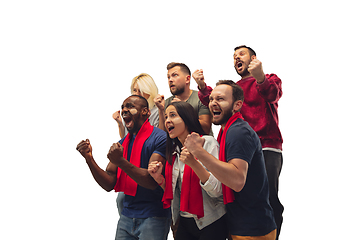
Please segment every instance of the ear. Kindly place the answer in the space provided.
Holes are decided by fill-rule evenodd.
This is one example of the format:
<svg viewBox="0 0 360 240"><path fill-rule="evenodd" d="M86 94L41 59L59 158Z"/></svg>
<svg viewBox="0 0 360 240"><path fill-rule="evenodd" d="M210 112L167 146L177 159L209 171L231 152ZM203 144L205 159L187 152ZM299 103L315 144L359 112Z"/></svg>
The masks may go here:
<svg viewBox="0 0 360 240"><path fill-rule="evenodd" d="M257 58L255 55L252 55L251 57L251 61L252 61Z"/></svg>
<svg viewBox="0 0 360 240"><path fill-rule="evenodd" d="M186 76L186 81L185 82L186 84L190 84L191 76L189 75Z"/></svg>
<svg viewBox="0 0 360 240"><path fill-rule="evenodd" d="M243 101L239 100L237 100L233 105L233 112L238 112L241 108L243 104Z"/></svg>
<svg viewBox="0 0 360 240"><path fill-rule="evenodd" d="M150 110L146 107L144 107L141 112L141 115L149 117L150 113Z"/></svg>

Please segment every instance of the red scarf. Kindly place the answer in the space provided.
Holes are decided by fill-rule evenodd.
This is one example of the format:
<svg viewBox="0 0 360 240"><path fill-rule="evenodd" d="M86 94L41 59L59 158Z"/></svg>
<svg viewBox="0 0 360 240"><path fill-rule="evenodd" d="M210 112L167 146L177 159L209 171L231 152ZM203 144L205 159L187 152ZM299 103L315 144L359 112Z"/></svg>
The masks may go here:
<svg viewBox="0 0 360 240"><path fill-rule="evenodd" d="M192 168L187 165L185 165L180 198L180 211L186 212L197 215L198 219L204 217L204 212L202 190L200 184L200 180L199 178L192 169ZM170 207L173 199L172 176L173 165L170 165L167 160L165 168L165 189L162 201L163 201L163 206L165 209ZM172 159L172 164L174 164L176 157L176 153L174 153Z"/></svg>
<svg viewBox="0 0 360 240"><path fill-rule="evenodd" d="M153 126L151 126L147 119L144 123L135 137L131 153L130 159L130 163L139 168L141 163L141 154L144 143L149 137L153 131ZM118 168L117 175L117 180L116 184L114 188L115 192L123 192L127 195L134 196L136 195L137 187L138 184L131 178L120 168ZM122 144L123 148L124 148L123 153L124 158L128 160L128 150L130 139L130 133L128 133Z"/></svg>
<svg viewBox="0 0 360 240"><path fill-rule="evenodd" d="M224 130L221 128L219 133L217 139L220 145L219 158L220 161L226 162L225 149L226 135L227 131L232 124L238 119L243 119L242 114L241 116L240 112L236 112L227 122L225 126ZM224 204L227 204L233 202L235 198L234 195L233 190L227 186L223 184L222 183L222 187Z"/></svg>

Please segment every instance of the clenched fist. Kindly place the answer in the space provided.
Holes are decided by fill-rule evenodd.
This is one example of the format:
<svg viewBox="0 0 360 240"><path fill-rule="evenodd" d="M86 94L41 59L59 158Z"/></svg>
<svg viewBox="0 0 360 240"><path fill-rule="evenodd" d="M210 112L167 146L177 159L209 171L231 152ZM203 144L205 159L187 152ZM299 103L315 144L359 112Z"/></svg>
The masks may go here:
<svg viewBox="0 0 360 240"><path fill-rule="evenodd" d="M158 184L159 184L163 181L163 177L161 173L162 173L163 168L163 164L162 163L157 161L152 161L154 162L149 163L148 167L148 171L149 173Z"/></svg>
<svg viewBox="0 0 360 240"><path fill-rule="evenodd" d="M265 74L264 74L262 66L262 62L256 58L254 58L250 63L248 67L248 70L251 75L256 79L257 83L262 83L265 79Z"/></svg>
<svg viewBox="0 0 360 240"><path fill-rule="evenodd" d="M163 111L165 106L165 104L164 95L162 95L158 94L154 99L154 102L158 109Z"/></svg>
<svg viewBox="0 0 360 240"><path fill-rule="evenodd" d="M76 150L78 150L85 159L88 159L92 157L92 147L90 143L89 139L85 139L87 140L83 140L77 145Z"/></svg>
<svg viewBox="0 0 360 240"><path fill-rule="evenodd" d="M119 143L114 143L110 148L109 152L108 152L107 156L110 161L111 162L115 165L117 166L121 165L122 161L127 161L123 156L123 146Z"/></svg>
<svg viewBox="0 0 360 240"><path fill-rule="evenodd" d="M203 71L201 68L200 70L196 70L192 75L192 76L198 85L199 89L201 90L201 89L205 88L206 84L205 85Z"/></svg>
<svg viewBox="0 0 360 240"><path fill-rule="evenodd" d="M194 133L189 134L185 140L184 145L189 152L193 154L193 152L200 148L202 148L204 144L205 140L204 138L200 137L201 136L197 133L193 132Z"/></svg>

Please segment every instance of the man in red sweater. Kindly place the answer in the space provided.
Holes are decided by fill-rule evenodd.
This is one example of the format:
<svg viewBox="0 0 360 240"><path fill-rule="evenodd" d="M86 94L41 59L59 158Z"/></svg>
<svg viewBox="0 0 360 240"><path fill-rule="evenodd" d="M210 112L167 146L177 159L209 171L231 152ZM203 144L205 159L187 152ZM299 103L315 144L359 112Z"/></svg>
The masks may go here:
<svg viewBox="0 0 360 240"><path fill-rule="evenodd" d="M261 141L269 183L270 198L269 196L270 203L274 211L275 219L277 226L277 239L280 232L281 226L283 219L282 215L284 208L278 197L278 193L279 177L283 163L282 152L282 138L278 123L278 101L282 95L281 80L274 74L264 74L261 61L257 59L255 51L249 47L242 45L234 49L234 65L235 69L242 79L236 83L244 90L244 102L240 112L244 118L258 135ZM209 96L212 90L211 86L207 86L204 80L203 70L199 69L193 73L193 77L197 83L199 90L198 95L201 101L204 105L208 106L209 102Z"/></svg>

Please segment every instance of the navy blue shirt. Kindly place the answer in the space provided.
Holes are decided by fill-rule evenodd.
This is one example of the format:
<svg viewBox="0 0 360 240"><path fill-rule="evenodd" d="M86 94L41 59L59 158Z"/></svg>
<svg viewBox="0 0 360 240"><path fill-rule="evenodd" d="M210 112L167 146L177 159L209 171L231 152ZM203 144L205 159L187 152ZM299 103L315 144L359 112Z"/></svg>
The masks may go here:
<svg viewBox="0 0 360 240"><path fill-rule="evenodd" d="M269 191L268 182L262 148L260 140L255 131L250 127L248 123L241 119L237 119L229 128L226 135L225 152L227 161L236 158L244 160L248 163L248 170L245 184L243 188L239 193L234 191L235 201L226 205L229 220L228 223L231 235L246 236L262 236L267 234L276 228L272 209L269 203Z"/></svg>
<svg viewBox="0 0 360 240"><path fill-rule="evenodd" d="M122 214L130 218L138 218L161 217L171 217L170 208L167 209L163 209L162 196L163 198L163 190L160 186L153 190L148 189L138 185L136 194L135 196L125 195L124 203L124 207L122 211ZM165 158L166 142L166 133L162 130L154 127L153 131L149 137L144 143L141 155L141 160L140 167L143 168L148 169L149 160L152 154L155 153L159 154ZM128 152L127 160L131 161L130 160L131 153L134 141L137 136L131 135ZM124 138L119 141L122 144L125 138Z"/></svg>

